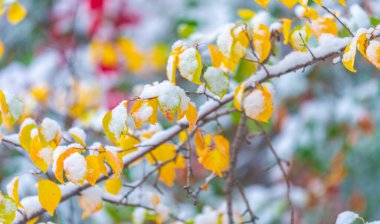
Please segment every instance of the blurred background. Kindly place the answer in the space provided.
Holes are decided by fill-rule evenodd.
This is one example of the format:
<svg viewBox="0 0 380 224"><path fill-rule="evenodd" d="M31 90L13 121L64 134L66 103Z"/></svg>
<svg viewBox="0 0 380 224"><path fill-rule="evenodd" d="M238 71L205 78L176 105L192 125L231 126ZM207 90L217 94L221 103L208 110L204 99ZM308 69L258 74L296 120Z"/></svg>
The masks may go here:
<svg viewBox="0 0 380 224"><path fill-rule="evenodd" d="M237 10L244 7L257 12L253 19L258 19L269 26L279 18L291 18L297 16L297 9L290 10L277 1L272 1L266 12L252 0L176 0L55 0L40 1L20 1L28 11L27 17L16 26L9 24L4 17L0 19L0 38L5 48L0 64L0 88L17 95L25 104L25 117L31 116L40 121L47 116L60 122L64 131L73 126L84 127L88 136L88 142L104 141L101 120L106 111L117 105L120 101L138 95L143 85L166 79L165 68L171 46L176 40L186 38L200 43L224 24L238 20ZM335 223L336 215L345 210L355 210L368 220L380 219L380 131L380 113L379 70L359 56L356 63L357 73L350 73L340 64L330 60L272 81L276 89L275 104L275 113L270 123L265 125L274 146L281 158L290 162L289 171L292 184L291 197L296 211L297 223ZM240 151L237 176L245 187L248 200L258 218L257 223L286 223L289 219L286 197L286 188L279 170L254 122L248 121L249 134ZM192 200L186 197L183 187L187 175L183 170L173 188L162 187L164 194L161 199L183 219L190 219L208 211L217 210L224 201L223 189L225 181L216 179L211 182L208 191L200 194L198 204L194 206ZM41 219L62 223L129 223L134 210L104 203L104 209L85 220L81 220L81 211L75 198L60 205L56 217ZM16 175L23 175L20 184L20 198L35 194L33 175L27 175L34 168L30 161L5 144L0 146L0 188L4 193L6 184ZM380 1L374 0L353 1L348 0L346 9L334 2L326 1L326 6L338 10L349 27L354 31L361 26L375 26L379 23ZM221 118L222 129L215 121L206 127L211 132L221 132L231 140L239 117L234 114ZM132 182L141 175L140 164L125 171L126 182ZM195 163L195 184L201 183L208 173ZM136 195L157 191L148 185L140 188ZM278 47L278 59L283 58L291 49ZM350 8L355 4L359 5L365 16ZM236 196L237 209L243 210L243 202ZM3 133L17 133L18 129L4 129ZM163 119L161 125L164 129L172 124ZM317 40L311 40L310 46L317 45ZM99 45L103 49L104 53L98 53Z"/></svg>

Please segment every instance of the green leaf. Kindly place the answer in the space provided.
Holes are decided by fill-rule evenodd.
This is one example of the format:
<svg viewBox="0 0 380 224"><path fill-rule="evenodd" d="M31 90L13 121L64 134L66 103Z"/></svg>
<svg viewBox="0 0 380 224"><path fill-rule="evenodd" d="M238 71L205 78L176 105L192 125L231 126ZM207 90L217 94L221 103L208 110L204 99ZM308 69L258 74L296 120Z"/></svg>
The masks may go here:
<svg viewBox="0 0 380 224"><path fill-rule="evenodd" d="M254 62L245 59L241 59L237 67L236 74L234 77L235 80L240 83L241 82L253 74L256 70L256 66Z"/></svg>
<svg viewBox="0 0 380 224"><path fill-rule="evenodd" d="M373 27L375 27L380 24L380 18L372 17L370 17L370 22Z"/></svg>
<svg viewBox="0 0 380 224"><path fill-rule="evenodd" d="M214 94L221 98L225 95L228 89L230 81L230 79L226 73L222 70L218 68L214 67L208 67L205 73L204 74L204 78L206 82L206 86L208 90L209 90Z"/></svg>

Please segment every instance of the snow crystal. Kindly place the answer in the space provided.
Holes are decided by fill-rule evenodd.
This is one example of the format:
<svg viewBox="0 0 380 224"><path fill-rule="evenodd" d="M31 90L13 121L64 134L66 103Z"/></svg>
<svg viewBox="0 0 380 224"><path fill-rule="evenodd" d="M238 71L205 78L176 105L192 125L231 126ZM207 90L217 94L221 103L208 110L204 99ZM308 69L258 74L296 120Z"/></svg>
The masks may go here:
<svg viewBox="0 0 380 224"><path fill-rule="evenodd" d="M200 66L196 57L197 50L196 49L192 47L187 49L182 53L179 56L179 69L181 73L181 75L187 77L185 78L191 79L191 76L198 68Z"/></svg>
<svg viewBox="0 0 380 224"><path fill-rule="evenodd" d="M83 179L86 174L87 168L87 164L85 159L81 154L77 153L73 153L68 157L64 160L64 169L69 180L74 183L80 183Z"/></svg>
<svg viewBox="0 0 380 224"><path fill-rule="evenodd" d="M4 92L5 98L6 99L6 103L8 106L9 112L12 117L16 120L22 115L23 111L23 105L19 99L14 95L12 94L7 93L9 92Z"/></svg>
<svg viewBox="0 0 380 224"><path fill-rule="evenodd" d="M55 137L61 134L61 128L57 122L49 118L45 118L42 122L41 126L41 130L42 134L47 142L49 142L55 139Z"/></svg>
<svg viewBox="0 0 380 224"><path fill-rule="evenodd" d="M263 112L264 108L264 97L261 91L259 90L253 90L244 100L244 109L248 116L252 117L256 117L261 113Z"/></svg>
<svg viewBox="0 0 380 224"><path fill-rule="evenodd" d="M119 137L123 131L127 128L126 124L127 116L127 109L124 104L125 104L126 101L122 101L119 105L114 108L111 113L112 113L112 119L110 120L109 127L110 131L115 134L116 139L119 139Z"/></svg>
<svg viewBox="0 0 380 224"><path fill-rule="evenodd" d="M370 20L367 14L358 4L355 4L350 7L350 12L352 16L352 19L357 26L361 28L365 28L370 26Z"/></svg>
<svg viewBox="0 0 380 224"><path fill-rule="evenodd" d="M86 134L83 130L83 129L76 127L69 129L69 134L72 135L76 136L77 137L83 141L85 144L86 140Z"/></svg>
<svg viewBox="0 0 380 224"><path fill-rule="evenodd" d="M359 218L359 215L353 212L349 211L343 211L345 212L341 212L338 216L335 224L349 224L353 222L358 218Z"/></svg>
<svg viewBox="0 0 380 224"><path fill-rule="evenodd" d="M172 83L168 81L164 81L158 85L159 87L160 93L158 98L160 106L163 110L171 110L179 106L180 102L180 97L176 87Z"/></svg>
<svg viewBox="0 0 380 224"><path fill-rule="evenodd" d="M144 222L146 211L146 209L139 207L135 209L133 213L133 220L135 224L143 224Z"/></svg>
<svg viewBox="0 0 380 224"><path fill-rule="evenodd" d="M134 113L134 118L137 119L137 120L142 122L148 120L150 116L151 116L153 112L153 108L147 105L142 105L139 109L139 110Z"/></svg>
<svg viewBox="0 0 380 224"><path fill-rule="evenodd" d="M206 82L208 87L209 87L211 92L212 92L218 96L223 96L226 92L229 86L230 81L228 77L221 69L213 67L209 67L204 74L204 78Z"/></svg>
<svg viewBox="0 0 380 224"><path fill-rule="evenodd" d="M225 56L229 58L232 45L233 41L233 38L231 34L231 29L232 29L234 25L232 24L227 24L227 26L226 24L219 35L218 34L217 40L217 44L218 48L222 53Z"/></svg>

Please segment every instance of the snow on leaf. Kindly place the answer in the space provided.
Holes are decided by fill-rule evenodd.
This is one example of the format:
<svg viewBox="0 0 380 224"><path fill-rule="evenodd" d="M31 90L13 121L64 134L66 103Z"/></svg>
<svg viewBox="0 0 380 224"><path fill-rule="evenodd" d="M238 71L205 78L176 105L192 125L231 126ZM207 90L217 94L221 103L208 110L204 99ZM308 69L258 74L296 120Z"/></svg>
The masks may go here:
<svg viewBox="0 0 380 224"><path fill-rule="evenodd" d="M244 93L246 86L245 84L242 84L240 85L235 89L234 94L234 105L237 110L241 111L241 103L243 99Z"/></svg>
<svg viewBox="0 0 380 224"><path fill-rule="evenodd" d="M111 111L108 112L103 118L102 125L103 123L103 128L107 137L116 145L119 145L119 143L121 135L126 134L127 130L128 130L127 123L127 107L128 103L127 101L123 101Z"/></svg>
<svg viewBox="0 0 380 224"><path fill-rule="evenodd" d="M95 186L82 191L79 197L79 207L83 209L82 219L86 219L89 215L93 214L101 210L103 206L102 205L101 189L99 187Z"/></svg>
<svg viewBox="0 0 380 224"><path fill-rule="evenodd" d="M38 195L39 201L42 207L47 211L48 211L51 216L53 216L55 210L59 204L62 196L61 190L58 185L53 182L49 180L40 180L38 183Z"/></svg>
<svg viewBox="0 0 380 224"><path fill-rule="evenodd" d="M179 56L179 61L178 65L181 76L190 81L196 84L200 85L201 83L200 78L203 65L202 64L201 57L197 49L193 47L189 48L188 48L182 52Z"/></svg>
<svg viewBox="0 0 380 224"><path fill-rule="evenodd" d="M105 183L104 187L107 192L114 195L117 195L120 191L122 187L122 179L121 181L120 177L115 177L115 176L113 177L108 179Z"/></svg>
<svg viewBox="0 0 380 224"><path fill-rule="evenodd" d="M211 135L207 135L202 138L201 133L197 130L195 141L196 147L196 152L198 156L198 161L202 164L204 168L211 171L220 176L222 176L221 172L227 170L229 167L229 141L220 135L213 136Z"/></svg>
<svg viewBox="0 0 380 224"><path fill-rule="evenodd" d="M0 191L0 195L2 198L2 200L0 200L0 223L9 224L11 224L16 216L17 206L16 202L10 197L8 196L2 196Z"/></svg>
<svg viewBox="0 0 380 224"><path fill-rule="evenodd" d="M310 28L306 25L302 26L298 26L294 28L291 32L289 42L292 48L297 51L305 51L307 50L306 46L308 43L311 33L311 32Z"/></svg>
<svg viewBox="0 0 380 224"><path fill-rule="evenodd" d="M259 58L259 62L263 62L269 55L271 50L271 45L270 36L271 36L269 28L263 24L259 24L259 25L254 27L253 36L253 43L255 50L257 53Z"/></svg>
<svg viewBox="0 0 380 224"><path fill-rule="evenodd" d="M368 46L366 50L367 59L378 69L380 69L380 41L375 40L371 40L373 41L370 41Z"/></svg>
<svg viewBox="0 0 380 224"><path fill-rule="evenodd" d="M19 177L15 177L11 180L12 181L8 183L6 187L7 189L7 193L16 203L20 208L21 206L19 198L18 188L19 184Z"/></svg>
<svg viewBox="0 0 380 224"><path fill-rule="evenodd" d="M165 81L159 84L160 92L158 98L158 104L161 111L169 120L173 120L174 116L178 109L180 105L181 101L180 95L176 88L173 84L168 81Z"/></svg>
<svg viewBox="0 0 380 224"><path fill-rule="evenodd" d="M354 221L360 217L358 214L351 211L344 211L339 214L336 220L335 224L350 224L354 222Z"/></svg>
<svg viewBox="0 0 380 224"><path fill-rule="evenodd" d="M60 146L58 147L57 147L53 154L53 170L56 178L60 183L64 184L63 174L64 166L64 162L66 159L66 158L75 153L80 153L80 149L75 147L68 147Z"/></svg>
<svg viewBox="0 0 380 224"><path fill-rule="evenodd" d="M328 17L319 17L316 19L312 20L311 24L311 28L313 33L316 37L317 39L323 34L331 34L335 36L337 36L338 32L338 27L334 20Z"/></svg>
<svg viewBox="0 0 380 224"><path fill-rule="evenodd" d="M204 80L205 78L207 88L221 99L225 95L227 91L229 86L230 80L227 74L220 69L215 67L208 67L205 73L204 74Z"/></svg>
<svg viewBox="0 0 380 224"><path fill-rule="evenodd" d="M86 176L87 170L87 163L85 159L80 153L76 152L74 152L64 159L63 163L63 167L65 171L67 179L74 184L82 184L84 181Z"/></svg>
<svg viewBox="0 0 380 224"><path fill-rule="evenodd" d="M259 86L254 90L246 97L245 98L243 103L244 105L244 111L247 115L249 118L264 122L268 122L268 121L271 116L273 112L273 96L274 92L273 87L270 83L265 83L260 86Z"/></svg>
<svg viewBox="0 0 380 224"><path fill-rule="evenodd" d="M37 126L34 120L30 118L28 118L24 120L21 126L19 133L19 140L22 147L24 149L28 152L30 152L31 149L32 133L33 130L37 130Z"/></svg>
<svg viewBox="0 0 380 224"><path fill-rule="evenodd" d="M133 105L131 109L130 113L134 120L136 127L137 128L141 128L141 127L144 123L148 121L149 123L154 124L157 122L157 114L158 102L156 98L152 99L146 100L141 99L137 99L135 103Z"/></svg>
<svg viewBox="0 0 380 224"><path fill-rule="evenodd" d="M40 131L40 136L42 136L42 138L41 139L46 142L50 142L54 141L58 146L61 139L61 136L62 130L59 124L55 121L49 118L44 118L39 129Z"/></svg>
<svg viewBox="0 0 380 224"><path fill-rule="evenodd" d="M85 147L86 145L86 134L83 129L76 127L69 129L69 131L68 131L71 137L78 143Z"/></svg>
<svg viewBox="0 0 380 224"><path fill-rule="evenodd" d="M27 14L27 11L23 5L18 2L13 2L10 6L8 10L7 17L9 22L15 25L16 24L17 24L23 20Z"/></svg>

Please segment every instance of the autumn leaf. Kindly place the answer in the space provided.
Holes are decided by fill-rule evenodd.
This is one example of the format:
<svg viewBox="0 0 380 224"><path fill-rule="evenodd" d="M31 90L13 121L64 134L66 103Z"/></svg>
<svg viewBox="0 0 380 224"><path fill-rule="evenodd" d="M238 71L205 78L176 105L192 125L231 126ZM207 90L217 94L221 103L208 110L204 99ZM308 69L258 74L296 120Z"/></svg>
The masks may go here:
<svg viewBox="0 0 380 224"><path fill-rule="evenodd" d="M84 147L86 146L86 133L83 131L84 130L77 127L76 127L74 128L69 129L69 133L72 138L78 143Z"/></svg>
<svg viewBox="0 0 380 224"><path fill-rule="evenodd" d="M242 84L240 85L235 89L234 94L234 105L237 110L241 111L241 103L243 99L244 93L246 86L245 84Z"/></svg>
<svg viewBox="0 0 380 224"><path fill-rule="evenodd" d="M204 74L204 78L206 82L206 86L210 91L216 95L217 95L221 100L226 93L227 93L230 81L230 79L226 73L222 70L218 68L214 67L208 67L205 73Z"/></svg>
<svg viewBox="0 0 380 224"><path fill-rule="evenodd" d="M338 27L334 20L328 17L319 17L316 19L312 20L311 24L311 28L313 33L316 37L317 39L323 34L332 34L333 36L337 36L338 32Z"/></svg>
<svg viewBox="0 0 380 224"><path fill-rule="evenodd" d="M283 44L288 44L290 36L290 31L292 23L292 20L291 19L283 18L279 20L283 23L282 28L283 35L284 39Z"/></svg>
<svg viewBox="0 0 380 224"><path fill-rule="evenodd" d="M255 0L255 2L264 8L267 8L268 3L269 5L270 0Z"/></svg>
<svg viewBox="0 0 380 224"><path fill-rule="evenodd" d="M253 17L255 16L255 12L249 9L239 9L237 13L240 18L244 20L249 20Z"/></svg>
<svg viewBox="0 0 380 224"><path fill-rule="evenodd" d="M121 159L113 152L106 150L107 151L103 152L100 154L111 168L114 173L115 177L119 177L121 173L123 167L123 163Z"/></svg>
<svg viewBox="0 0 380 224"><path fill-rule="evenodd" d="M185 167L185 162L183 156L179 154L179 155L176 156L176 149L175 145L166 143L159 146L146 156L146 157L150 164L154 165L157 162L165 163L167 164L161 166L159 170L159 180L165 183L166 185L171 186L175 183L174 182L176 174L176 169L183 168Z"/></svg>
<svg viewBox="0 0 380 224"><path fill-rule="evenodd" d="M16 202L10 197L8 196L3 196L0 191L0 199L1 197L0 204L0 223L9 224L13 223L13 219L14 220L16 216L17 206Z"/></svg>
<svg viewBox="0 0 380 224"><path fill-rule="evenodd" d="M253 43L255 50L258 54L259 60L260 63L264 61L269 55L271 51L270 31L268 27L267 28L264 24L260 24L260 25L254 27L253 36Z"/></svg>
<svg viewBox="0 0 380 224"><path fill-rule="evenodd" d="M303 52L307 50L306 46L308 43L309 39L311 35L311 31L309 27L310 26L305 25L303 26L298 26L291 30L289 42L292 48L297 51L303 51Z"/></svg>
<svg viewBox="0 0 380 224"><path fill-rule="evenodd" d="M271 116L273 112L273 97L274 91L273 86L269 83L265 83L259 86L244 98L244 111L247 115L249 117L252 119L264 122L268 122L268 121Z"/></svg>
<svg viewBox="0 0 380 224"><path fill-rule="evenodd" d="M82 219L86 219L89 215L93 214L101 210L103 206L102 203L102 193L99 187L95 186L82 191L79 197L79 207L83 210Z"/></svg>
<svg viewBox="0 0 380 224"><path fill-rule="evenodd" d="M24 6L18 2L17 1L13 3L12 3L9 8L8 10L7 17L9 22L15 25L16 24L17 24L23 20L27 14L27 12Z"/></svg>
<svg viewBox="0 0 380 224"><path fill-rule="evenodd" d="M292 9L294 5L297 4L298 0L278 0L285 5L287 7L291 9L291 7Z"/></svg>
<svg viewBox="0 0 380 224"><path fill-rule="evenodd" d="M20 203L18 190L19 182L19 177L14 177L7 185L7 193L15 202L19 207L23 207L22 206Z"/></svg>
<svg viewBox="0 0 380 224"><path fill-rule="evenodd" d="M99 157L98 155L90 155L85 158L86 159L87 167L86 179L93 187L100 175L101 170L100 166Z"/></svg>
<svg viewBox="0 0 380 224"><path fill-rule="evenodd" d="M203 139L198 129L195 140L196 150L198 157L198 161L207 169L220 176L222 176L222 171L229 169L229 141L220 135L214 136L206 135Z"/></svg>
<svg viewBox="0 0 380 224"><path fill-rule="evenodd" d="M135 122L136 128L141 128L141 127L144 123L148 121L149 123L154 124L157 122L157 114L158 102L156 98L152 99L146 100L141 99L137 99L133 105L131 109L130 113Z"/></svg>
<svg viewBox="0 0 380 224"><path fill-rule="evenodd" d="M375 40L371 40L369 43L368 48L367 46L366 51L367 59L378 69L380 69L380 41Z"/></svg>
<svg viewBox="0 0 380 224"><path fill-rule="evenodd" d="M38 195L39 201L42 207L47 211L48 211L51 216L53 216L55 210L59 204L62 196L61 191L57 184L49 180L40 180L38 183Z"/></svg>
<svg viewBox="0 0 380 224"><path fill-rule="evenodd" d="M201 72L203 67L201 58L200 54L196 48L192 47L184 50L178 57L179 57L179 61L178 66L181 76L190 81L198 85L202 84L200 80Z"/></svg>
<svg viewBox="0 0 380 224"><path fill-rule="evenodd" d="M106 114L103 118L102 122L104 131L106 135L109 139L112 142L116 145L120 145L120 139L122 135L126 134L128 129L127 124L127 119L128 113L127 109L128 103L127 101L122 101L120 104L110 111L106 113Z"/></svg>
<svg viewBox="0 0 380 224"><path fill-rule="evenodd" d="M54 160L53 167L53 171L57 180L62 184L64 184L63 174L64 166L64 162L66 158L75 153L80 153L80 149L76 148L70 148L66 149L63 147L59 148L61 149L55 149L57 150L53 153L57 155L52 157L56 157ZM63 152L59 153L59 152L62 148Z"/></svg>
<svg viewBox="0 0 380 224"><path fill-rule="evenodd" d="M119 193L122 187L122 179L121 181L120 177L115 177L115 176L111 178L110 178L106 181L104 186L106 191L111 194L116 195Z"/></svg>

